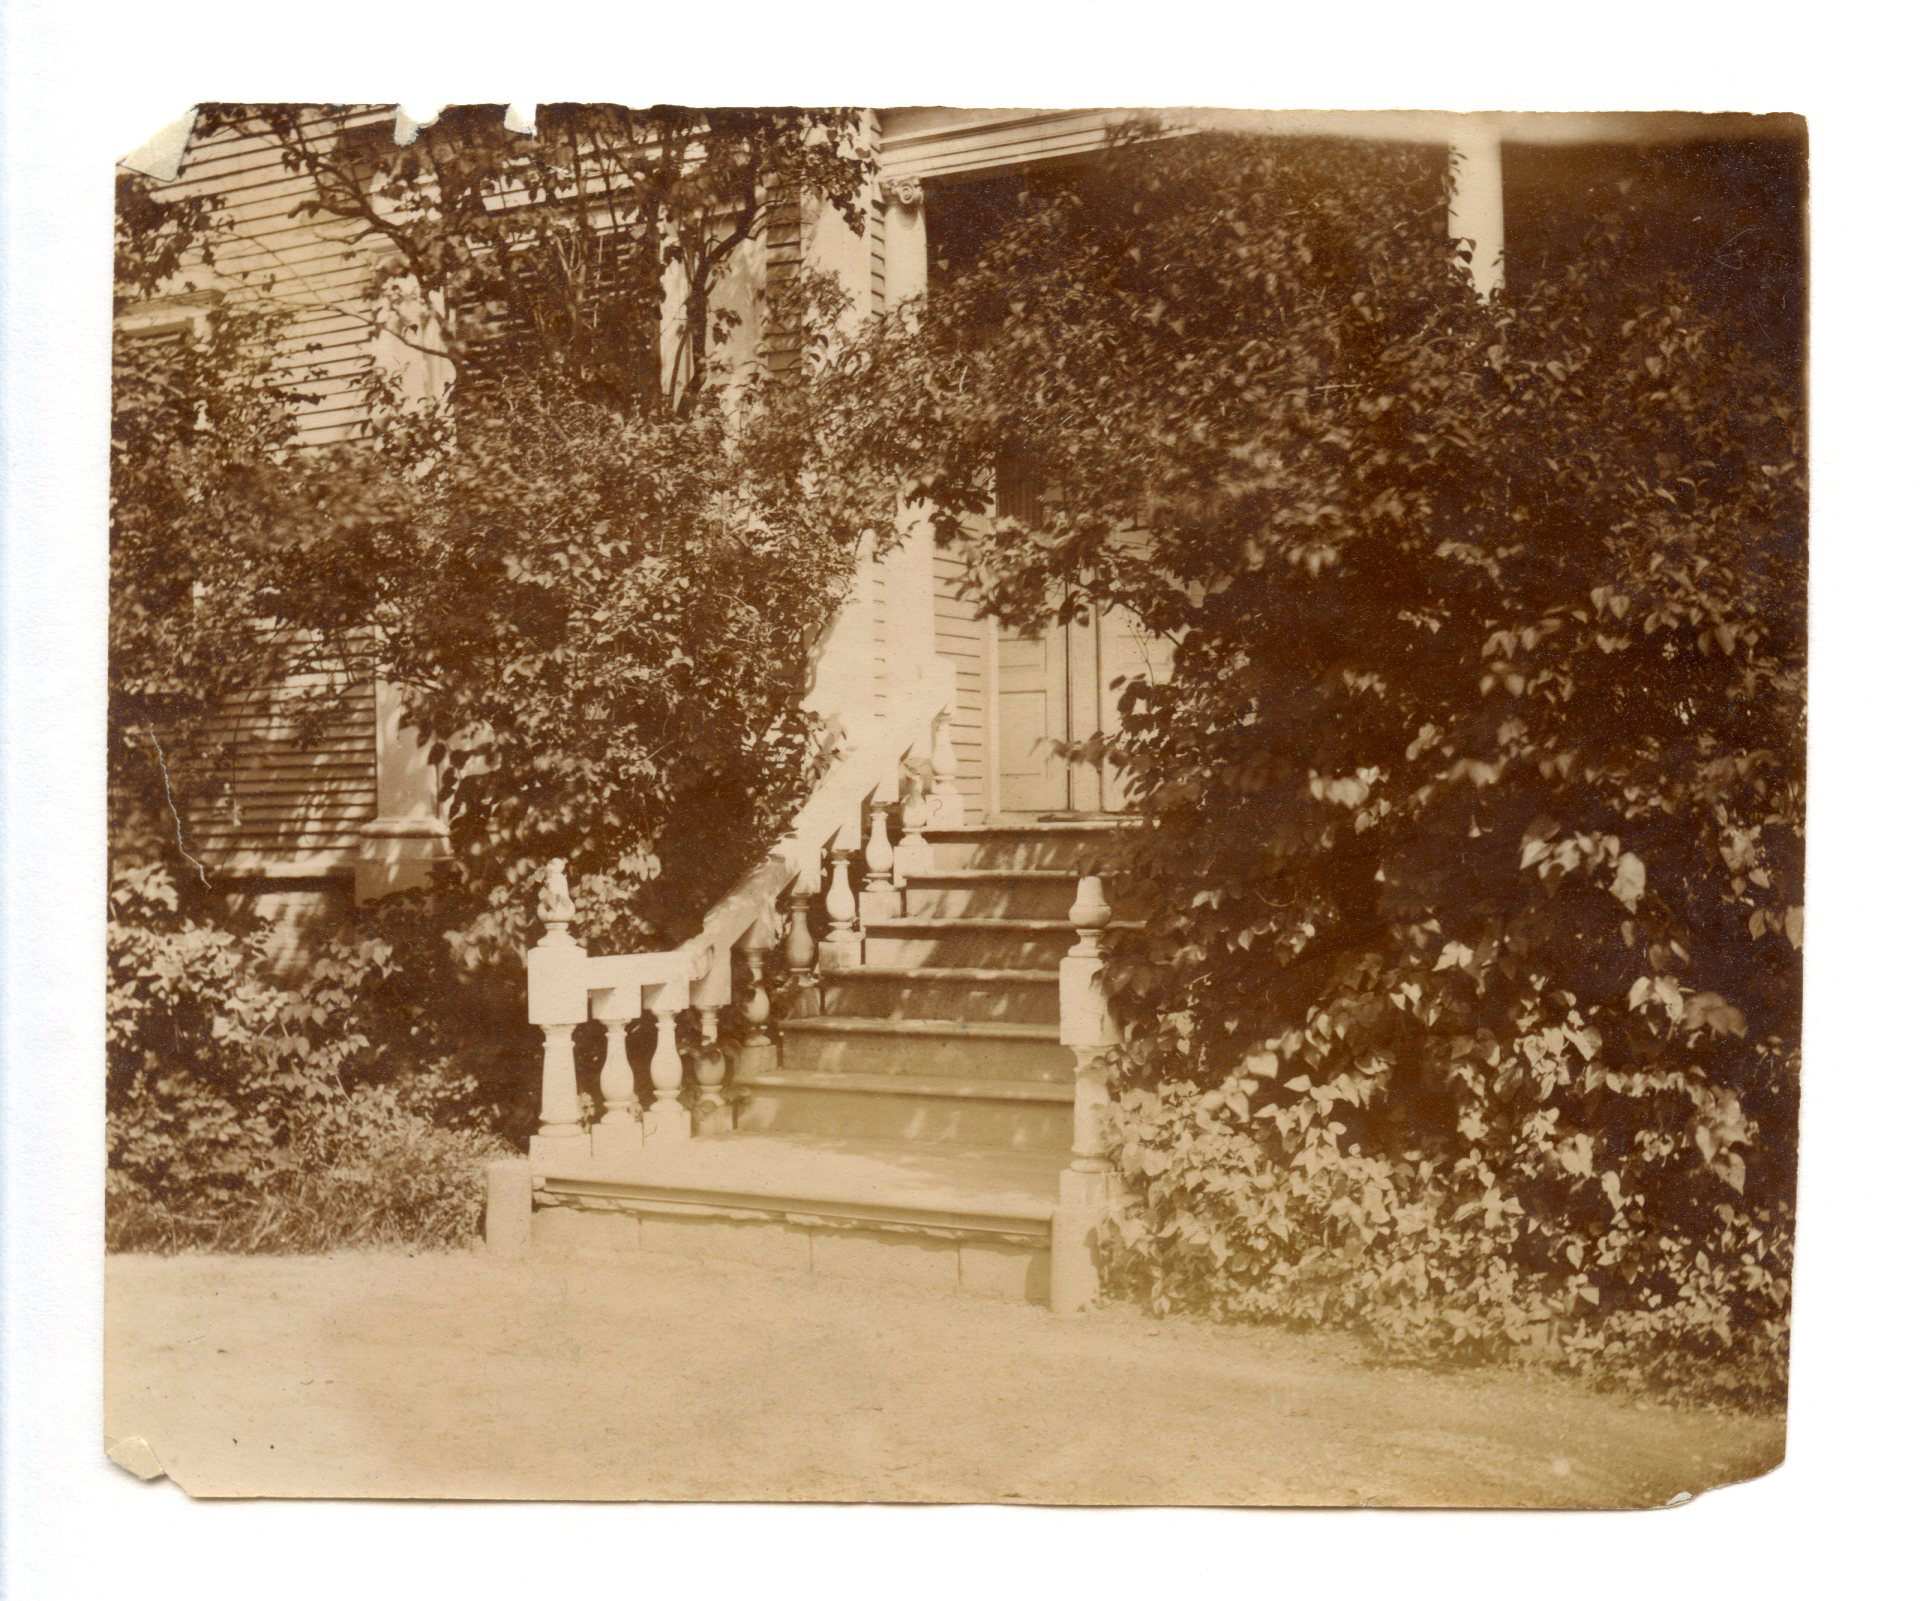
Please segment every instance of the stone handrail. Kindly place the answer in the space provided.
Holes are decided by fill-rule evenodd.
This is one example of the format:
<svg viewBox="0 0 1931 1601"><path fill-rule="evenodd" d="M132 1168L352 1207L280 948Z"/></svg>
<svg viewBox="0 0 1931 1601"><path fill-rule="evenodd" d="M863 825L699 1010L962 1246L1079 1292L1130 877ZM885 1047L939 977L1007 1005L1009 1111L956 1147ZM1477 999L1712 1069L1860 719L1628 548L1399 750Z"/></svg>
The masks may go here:
<svg viewBox="0 0 1931 1601"><path fill-rule="evenodd" d="M718 1012L733 1002L732 950L745 952L752 985L741 1006L750 1029L746 1051L771 1049L763 1028L771 1013L764 965L777 939L777 904L790 891L791 917L785 957L808 991L817 954L807 922L809 902L826 883L820 855L831 851L828 956L858 938L849 866L862 838L866 805L873 807L873 840L886 851L884 871L892 871L892 850L885 840L882 808L897 801L900 771L908 757L930 754L932 793L903 808L908 863L923 849L922 827L959 815L948 727L953 705L952 664L936 657L884 717L862 721L798 812L789 835L712 906L698 932L671 951L597 956L587 954L569 929L575 915L563 860L550 863L538 912L547 932L528 954L529 1019L545 1033L541 1121L532 1157L564 1161L587 1150L592 1158L640 1153L645 1135L690 1136L694 1119L682 1103L683 1065L676 1042L676 1018L687 1009L698 1012L700 1041L696 1075L700 1119L723 1115L724 1056L718 1045ZM606 1057L599 1083L604 1113L586 1137L582 1127L574 1064L573 1030L587 1018L606 1025ZM628 1025L649 1010L656 1020L649 1107L640 1104L627 1054Z"/></svg>
<svg viewBox="0 0 1931 1601"><path fill-rule="evenodd" d="M813 892L822 886L821 860L826 850L850 849L866 805L883 788L895 794L902 763L931 735L936 721L949 715L953 691L951 663L940 660L918 680L900 708L846 745L795 816L790 832L763 861L746 872L707 913L701 930L677 949L688 955L692 982L703 983L716 965L716 955L740 942L794 884Z"/></svg>

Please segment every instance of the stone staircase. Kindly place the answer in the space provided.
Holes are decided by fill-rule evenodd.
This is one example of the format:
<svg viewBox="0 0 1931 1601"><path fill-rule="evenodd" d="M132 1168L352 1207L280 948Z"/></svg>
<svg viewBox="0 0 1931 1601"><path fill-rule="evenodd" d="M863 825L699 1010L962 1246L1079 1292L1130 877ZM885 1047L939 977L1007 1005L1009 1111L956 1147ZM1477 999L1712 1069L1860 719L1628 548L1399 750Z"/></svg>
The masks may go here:
<svg viewBox="0 0 1931 1601"><path fill-rule="evenodd" d="M746 1052L728 1089L728 1130L651 1148L629 1177L602 1161L539 1179L534 1234L539 1245L662 1249L1041 1301L1048 1299L1052 1221L1073 1138L1074 1058L1059 1036L1059 966L1076 937L1070 916L1082 863L1114 825L1101 819L959 826L925 830L930 862L889 889L867 888L856 963L820 964L816 982L795 993L790 1016L775 1025L776 1049Z"/></svg>

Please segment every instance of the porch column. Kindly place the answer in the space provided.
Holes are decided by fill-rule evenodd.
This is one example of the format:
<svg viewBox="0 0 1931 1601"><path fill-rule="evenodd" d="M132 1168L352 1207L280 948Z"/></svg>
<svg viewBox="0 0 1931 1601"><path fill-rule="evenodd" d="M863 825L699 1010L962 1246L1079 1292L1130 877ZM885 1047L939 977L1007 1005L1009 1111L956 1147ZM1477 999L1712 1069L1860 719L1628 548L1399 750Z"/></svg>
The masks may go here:
<svg viewBox="0 0 1931 1601"><path fill-rule="evenodd" d="M447 853L447 828L440 815L437 774L418 735L403 726L404 699L398 687L380 679L375 686L376 713L375 750L377 816L361 828L355 875L355 898L358 903L429 883L431 865Z"/></svg>
<svg viewBox="0 0 1931 1601"><path fill-rule="evenodd" d="M901 498L896 516L895 543L883 562L887 660L921 672L936 652L934 545L930 520ZM884 222L885 299L888 312L926 291L928 270L926 226L922 184L915 178L888 178L881 181L881 193L886 203ZM909 675L896 683L909 687ZM888 700L895 686L887 685Z"/></svg>
<svg viewBox="0 0 1931 1601"><path fill-rule="evenodd" d="M1451 238L1471 240L1472 248L1468 269L1477 294L1487 300L1503 283L1504 215L1500 130L1480 114L1458 118L1450 146L1450 192L1448 230Z"/></svg>
<svg viewBox="0 0 1931 1601"><path fill-rule="evenodd" d="M888 177L881 180L880 191L886 205L884 220L885 300L888 312L909 298L923 293L927 283L927 245L922 183L915 177Z"/></svg>

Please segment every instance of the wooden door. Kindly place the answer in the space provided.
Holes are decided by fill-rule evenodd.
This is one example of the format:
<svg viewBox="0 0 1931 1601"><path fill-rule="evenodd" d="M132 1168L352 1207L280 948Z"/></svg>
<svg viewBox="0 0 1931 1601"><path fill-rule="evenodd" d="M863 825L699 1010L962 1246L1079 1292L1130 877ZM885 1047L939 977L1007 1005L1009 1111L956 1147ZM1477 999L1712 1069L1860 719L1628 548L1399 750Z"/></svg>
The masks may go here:
<svg viewBox="0 0 1931 1601"><path fill-rule="evenodd" d="M1056 752L1058 742L1078 743L1096 734L1118 732L1124 680L1163 677L1171 661L1170 646L1122 612L1106 612L1097 619L1050 625L1033 635L1002 628L996 639L998 699L999 810L1022 815L1063 812L1098 813L1122 811L1127 803L1122 775L1114 768L1068 762Z"/></svg>
<svg viewBox="0 0 1931 1601"><path fill-rule="evenodd" d="M1170 648L1123 612L1108 612L1026 633L1001 626L994 638L999 812L1024 816L1068 812L1086 814L1123 810L1127 799L1118 769L1068 761L1056 749L1060 743L1078 744L1098 733L1117 732L1122 679L1163 676L1171 661ZM998 514L1033 521L1048 491L1037 468L1022 461L1002 462L997 479Z"/></svg>

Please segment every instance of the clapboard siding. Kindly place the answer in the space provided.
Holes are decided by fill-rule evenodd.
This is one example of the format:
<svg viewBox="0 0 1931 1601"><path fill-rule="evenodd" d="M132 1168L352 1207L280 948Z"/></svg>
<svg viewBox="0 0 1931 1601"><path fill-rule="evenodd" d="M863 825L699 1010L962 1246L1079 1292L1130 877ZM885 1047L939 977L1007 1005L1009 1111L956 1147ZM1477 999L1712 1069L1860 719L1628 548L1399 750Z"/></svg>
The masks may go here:
<svg viewBox="0 0 1931 1601"><path fill-rule="evenodd" d="M975 615L976 607L960 592L964 563L955 552L941 549L934 554L934 610L937 653L954 664L956 701L951 733L959 764L957 780L969 820L981 821L987 813L987 624Z"/></svg>

